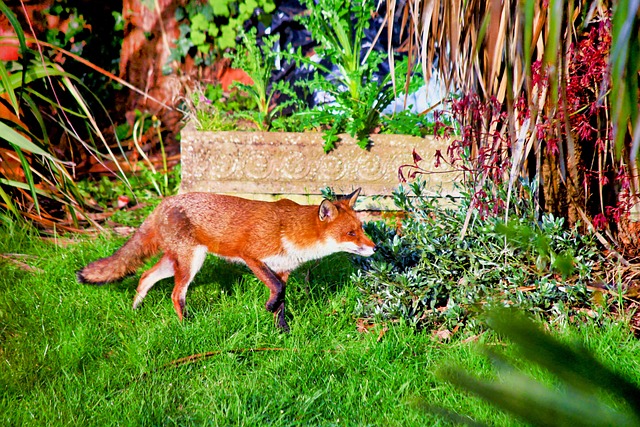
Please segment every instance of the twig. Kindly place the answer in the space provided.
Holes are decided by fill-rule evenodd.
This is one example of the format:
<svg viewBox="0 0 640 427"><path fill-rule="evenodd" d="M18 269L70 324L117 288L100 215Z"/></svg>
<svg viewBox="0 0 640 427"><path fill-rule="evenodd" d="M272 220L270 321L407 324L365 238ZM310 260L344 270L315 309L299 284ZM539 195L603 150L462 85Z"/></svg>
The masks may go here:
<svg viewBox="0 0 640 427"><path fill-rule="evenodd" d="M160 369L164 369L168 368L181 366L186 364L195 363L224 353L239 354L275 351L290 351L297 352L298 350L294 348L242 348L238 349L219 350L196 354L177 359L162 365Z"/></svg>
<svg viewBox="0 0 640 427"><path fill-rule="evenodd" d="M195 354L174 360L141 375L140 379L144 379L148 374L169 368L173 368L189 364L200 362L206 359L226 353L237 354L243 354L263 352L272 352L283 351L298 352L298 348L278 348L263 347L259 348L246 348L222 350L218 350ZM321 352L330 353L337 353L339 350L326 350L326 349Z"/></svg>

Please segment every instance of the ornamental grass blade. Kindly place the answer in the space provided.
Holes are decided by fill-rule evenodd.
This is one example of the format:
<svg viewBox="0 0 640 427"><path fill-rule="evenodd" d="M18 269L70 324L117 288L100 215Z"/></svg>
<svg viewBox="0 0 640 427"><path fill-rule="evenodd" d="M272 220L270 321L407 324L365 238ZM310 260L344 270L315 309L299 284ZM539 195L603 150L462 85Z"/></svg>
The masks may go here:
<svg viewBox="0 0 640 427"><path fill-rule="evenodd" d="M39 204L36 192L36 185L33 176L31 167L27 159L21 149L15 146L15 152L19 157L22 167L24 174L25 179L29 187L36 212L40 215L40 204Z"/></svg>
<svg viewBox="0 0 640 427"><path fill-rule="evenodd" d="M14 28L16 36L5 38L20 45L20 58L12 68L0 63L0 112L4 120L0 123L0 137L7 146L0 152L5 167L0 168L0 202L8 214L1 217L23 220L43 228L60 227L71 230L73 225L78 226L78 217L83 216L90 224L94 223L84 210L88 205L76 183L73 169L78 158L71 162L59 157L53 149L59 143L50 139L61 133L51 131L52 127L57 128L67 138L86 148L81 157L92 156L100 161L107 155L100 153L105 150L119 170L119 176L128 187L128 181L104 134L90 104L97 105L109 116L100 99L88 89L79 78L69 73L57 62L49 59L41 48L47 46L142 94L138 89L76 55L42 41L30 38L26 39L20 24L4 2L0 0L0 9ZM27 41L38 47L38 51L30 51L26 45ZM125 161L124 150L119 141L118 145ZM41 204L43 197L52 203ZM87 93L92 99L93 103L88 102Z"/></svg>
<svg viewBox="0 0 640 427"><path fill-rule="evenodd" d="M521 355L526 359L545 368L562 380L562 383L584 392L605 391L623 398L637 414L640 414L640 388L596 359L587 349L578 345L570 346L561 342L535 325L531 320L515 310L503 309L494 309L487 314L487 322L490 327L510 340L517 346Z"/></svg>
<svg viewBox="0 0 640 427"><path fill-rule="evenodd" d="M0 95L2 92L6 93L6 98L8 98L9 103L13 109L15 116L20 116L19 103L15 92L13 88L9 83L9 76L3 62L0 62ZM2 106L0 108L6 108Z"/></svg>
<svg viewBox="0 0 640 427"><path fill-rule="evenodd" d="M6 18L12 26L17 38L19 46L20 46L19 51L21 55L20 61L22 65L23 69L27 68L28 59L26 54L28 51L25 35L17 18L10 8L8 7L4 1L0 0L0 11ZM21 77L22 83L18 88L19 95L16 98L16 103L13 105L18 108L22 97L22 93L24 86L25 74L23 73ZM2 66L6 75L6 70L3 63ZM16 114L19 115L19 109L16 109ZM3 81L6 76L2 76ZM7 86L5 82L5 87Z"/></svg>
<svg viewBox="0 0 640 427"><path fill-rule="evenodd" d="M556 105L558 101L558 77L560 74L558 71L558 57L561 52L561 47L560 38L563 21L563 15L564 9L562 0L550 0L548 14L548 32L544 52L544 58L545 64L549 67L550 75L550 84L551 86L550 97L552 105Z"/></svg>
<svg viewBox="0 0 640 427"><path fill-rule="evenodd" d="M524 360L546 369L557 377L553 387L523 374L515 368L515 363L492 351L486 350L497 371L498 380L483 379L475 377L456 367L448 367L439 371L440 376L457 386L473 393L500 408L516 415L532 425L551 426L600 426L604 425L633 426L640 424L640 387L600 362L582 346L565 344L543 331L521 313L513 309L498 308L488 311L486 315L489 326L514 344ZM601 399L607 394L624 399L613 407ZM519 360L517 366L524 364Z"/></svg>
<svg viewBox="0 0 640 427"><path fill-rule="evenodd" d="M18 221L21 217L19 211L13 202L12 198L6 193L2 187L1 185L0 188L0 197L3 201L6 208L10 213L14 215L14 219L18 219Z"/></svg>
<svg viewBox="0 0 640 427"><path fill-rule="evenodd" d="M539 426L587 426L598 427L607 425L612 426L636 426L639 420L633 415L617 411L595 399L593 395L582 393L574 389L555 390L541 383L515 371L511 365L504 365L499 368L500 381L495 381L480 379L467 374L460 369L450 369L441 371L440 375L453 384L477 395L501 409L509 412L517 416L526 422Z"/></svg>
<svg viewBox="0 0 640 427"><path fill-rule="evenodd" d="M51 161L59 163L63 163L61 160L57 159L49 153L44 150L10 127L3 122L0 122L0 135L9 143L21 149L46 158Z"/></svg>
<svg viewBox="0 0 640 427"><path fill-rule="evenodd" d="M524 30L523 33L523 44L524 74L528 76L531 69L531 53L534 48L533 42L536 40L533 37L533 27L535 7L535 0L526 0L522 3L523 23ZM530 91L531 89L527 83L527 90Z"/></svg>

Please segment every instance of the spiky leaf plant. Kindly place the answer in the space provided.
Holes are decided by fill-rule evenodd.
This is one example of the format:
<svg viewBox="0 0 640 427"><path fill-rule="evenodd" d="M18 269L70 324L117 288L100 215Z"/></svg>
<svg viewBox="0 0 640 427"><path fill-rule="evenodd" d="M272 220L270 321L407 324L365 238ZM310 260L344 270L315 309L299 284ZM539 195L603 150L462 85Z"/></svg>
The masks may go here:
<svg viewBox="0 0 640 427"><path fill-rule="evenodd" d="M74 174L76 165L89 156L94 156L101 161L107 156L119 164L106 141L94 113L89 105L88 98L106 112L99 99L75 76L65 71L61 65L49 59L43 49L44 43L37 40L27 39L16 17L4 2L0 0L0 10L9 20L16 34L20 56L19 61L0 62L0 137L0 214L5 221L22 221L47 229L58 229L77 230L81 223L93 223L87 214L88 204L79 191Z"/></svg>

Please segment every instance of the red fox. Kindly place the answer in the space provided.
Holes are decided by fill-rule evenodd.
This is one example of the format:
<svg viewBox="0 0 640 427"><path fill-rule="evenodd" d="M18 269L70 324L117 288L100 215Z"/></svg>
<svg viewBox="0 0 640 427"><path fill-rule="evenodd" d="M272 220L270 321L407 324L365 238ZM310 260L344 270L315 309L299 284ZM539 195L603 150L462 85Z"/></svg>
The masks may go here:
<svg viewBox="0 0 640 427"><path fill-rule="evenodd" d="M319 206L300 205L287 199L271 202L249 200L233 196L199 192L181 194L164 199L128 241L111 256L92 262L76 273L80 283L103 284L119 280L135 272L150 256L163 252L158 262L141 276L133 303L134 309L139 305L153 285L160 280L174 276L175 285L172 294L172 300L179 319L183 318L187 288L200 269L208 252L230 261L244 263L271 291L265 308L273 313L277 326L285 331L289 330L284 314L286 282L291 272L303 263L338 252L346 252L363 256L371 256L377 247L365 234L353 207L361 190L357 191L334 202L325 199Z"/></svg>

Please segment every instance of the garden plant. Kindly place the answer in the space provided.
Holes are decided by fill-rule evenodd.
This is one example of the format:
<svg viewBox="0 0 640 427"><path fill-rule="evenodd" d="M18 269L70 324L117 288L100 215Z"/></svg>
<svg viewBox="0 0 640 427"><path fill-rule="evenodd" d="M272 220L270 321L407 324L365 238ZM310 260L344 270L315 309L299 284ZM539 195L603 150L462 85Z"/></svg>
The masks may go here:
<svg viewBox="0 0 640 427"><path fill-rule="evenodd" d="M408 79L407 92L415 92L423 82L420 72L405 59L396 64L393 73L382 74L381 64L386 63L387 54L379 49L364 48L365 30L369 29L375 5L372 1L354 2L324 0L319 2L303 2L310 12L298 18L317 46L314 51L318 58L311 58L300 48L279 44L277 35L270 35L257 39L255 28L243 34L236 50L226 55L233 66L246 72L254 84L234 84L227 97L249 96L251 103L226 105L225 94L209 85L203 91L197 92L194 102L194 114L201 130L247 129L242 120L249 118L258 130L269 129L276 131L323 131L324 151L333 151L341 133L346 133L355 138L362 149L370 146L369 135L376 132L424 135L433 131L433 124L420 115L403 113L383 114L384 109L403 92L396 91L393 83L394 79ZM304 77L298 78L291 85L287 80L275 79L276 71L281 74L285 63L293 63L298 70L308 70Z"/></svg>

